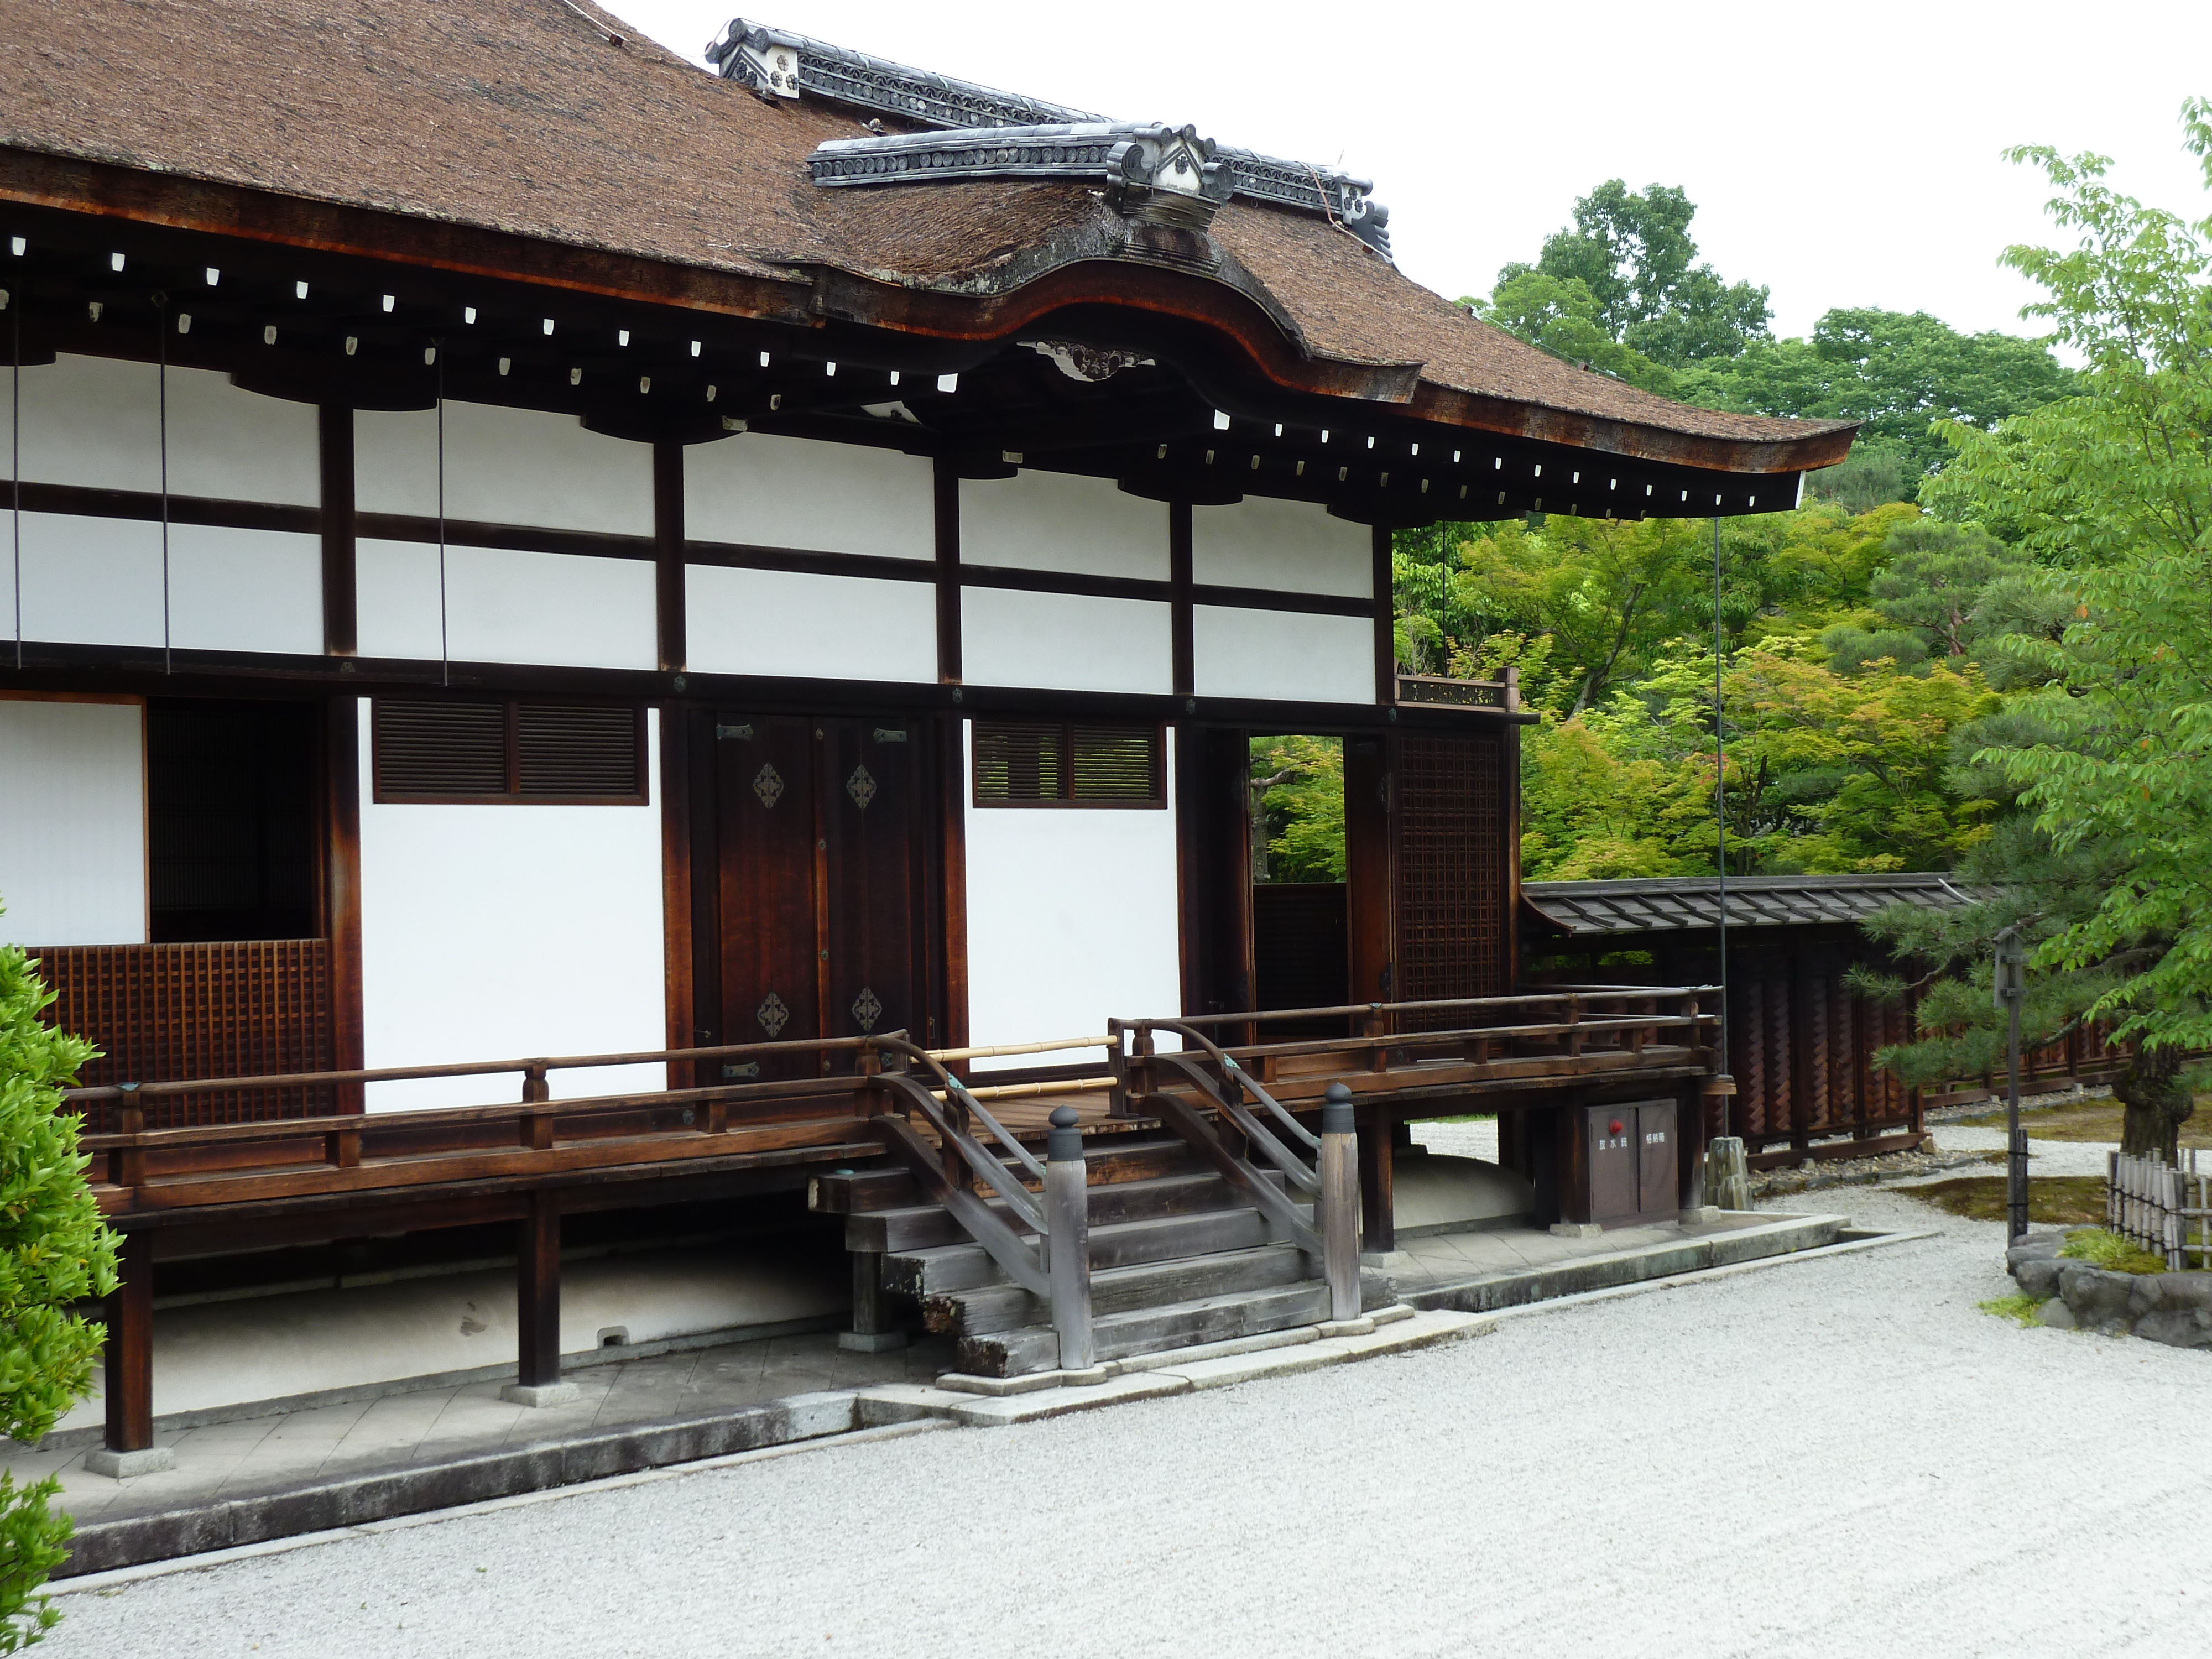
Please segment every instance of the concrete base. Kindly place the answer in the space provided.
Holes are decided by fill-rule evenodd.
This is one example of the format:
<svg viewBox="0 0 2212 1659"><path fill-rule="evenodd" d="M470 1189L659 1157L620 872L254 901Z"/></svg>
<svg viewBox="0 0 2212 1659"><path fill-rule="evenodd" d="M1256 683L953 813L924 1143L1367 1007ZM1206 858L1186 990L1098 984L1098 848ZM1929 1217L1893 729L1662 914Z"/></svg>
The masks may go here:
<svg viewBox="0 0 2212 1659"><path fill-rule="evenodd" d="M1322 1340L1370 1334L1376 1328L1376 1322L1373 1317L1363 1316L1351 1320L1322 1322L1315 1327L1318 1338Z"/></svg>
<svg viewBox="0 0 2212 1659"><path fill-rule="evenodd" d="M1682 1209L1680 1212L1680 1224L1686 1228L1713 1227L1720 1224L1726 1212L1717 1205L1703 1205Z"/></svg>
<svg viewBox="0 0 2212 1659"><path fill-rule="evenodd" d="M580 1390L575 1383L563 1382L540 1385L508 1384L500 1390L501 1398L512 1403L532 1408L551 1407L572 1403L580 1397Z"/></svg>
<svg viewBox="0 0 2212 1659"><path fill-rule="evenodd" d="M1407 1265L1413 1258L1404 1250L1393 1250L1387 1252L1362 1252L1360 1258L1361 1266L1365 1268L1389 1270Z"/></svg>
<svg viewBox="0 0 2212 1659"><path fill-rule="evenodd" d="M1092 1386L1103 1382L1117 1372L1109 1364L1076 1370L1053 1370L1005 1377L992 1377L950 1372L939 1378L937 1387L943 1390L994 1397L1008 1397L1054 1388Z"/></svg>
<svg viewBox="0 0 2212 1659"><path fill-rule="evenodd" d="M1597 1238L1603 1236L1604 1229L1600 1224L1592 1223L1570 1223L1562 1222L1551 1224L1548 1230L1553 1236L1566 1238Z"/></svg>
<svg viewBox="0 0 2212 1659"><path fill-rule="evenodd" d="M158 1446L125 1451L111 1450L103 1446L89 1451L84 1460L86 1470L118 1480L171 1469L174 1465L174 1454L170 1449Z"/></svg>
<svg viewBox="0 0 2212 1659"><path fill-rule="evenodd" d="M908 1334L902 1331L866 1333L848 1330L838 1334L837 1342L840 1348L851 1352L891 1352L907 1347L909 1340Z"/></svg>

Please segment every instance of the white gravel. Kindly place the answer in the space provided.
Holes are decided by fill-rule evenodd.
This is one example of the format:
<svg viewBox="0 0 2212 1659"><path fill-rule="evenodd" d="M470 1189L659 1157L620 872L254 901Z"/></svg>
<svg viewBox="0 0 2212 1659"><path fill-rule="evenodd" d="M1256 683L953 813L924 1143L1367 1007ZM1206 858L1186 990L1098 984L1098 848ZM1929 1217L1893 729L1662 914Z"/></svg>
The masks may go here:
<svg viewBox="0 0 2212 1659"><path fill-rule="evenodd" d="M2106 1176L2108 1169L2107 1154L2118 1145L2042 1139L2029 1136L2030 1176ZM2008 1133L2001 1127L1993 1127L1936 1125L1930 1129L1941 1151L2005 1151ZM1991 1172L2002 1173L2002 1166L1992 1164Z"/></svg>
<svg viewBox="0 0 2212 1659"><path fill-rule="evenodd" d="M2212 1354L2016 1326L1974 1308L2005 1291L1996 1226L1943 1217L1893 1191L1825 1194L1867 1224L1935 1229L1936 1237L1506 1320L1495 1334L1435 1351L1008 1429L951 1431L817 1452L453 1520L68 1597L49 1659L188 1659L191 1655L684 1656L1133 1656L1577 1654L1745 1656L2189 1655L2212 1650L2211 1460L2203 1455Z"/></svg>

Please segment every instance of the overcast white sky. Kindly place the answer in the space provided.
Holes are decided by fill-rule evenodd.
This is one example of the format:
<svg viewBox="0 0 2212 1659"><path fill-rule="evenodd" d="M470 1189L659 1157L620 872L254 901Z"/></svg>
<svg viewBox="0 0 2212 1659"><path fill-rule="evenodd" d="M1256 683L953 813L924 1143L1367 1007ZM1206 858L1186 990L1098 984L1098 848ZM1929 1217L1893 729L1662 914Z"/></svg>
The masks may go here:
<svg viewBox="0 0 2212 1659"><path fill-rule="evenodd" d="M1574 198L1606 179L1684 185L1699 210L1692 231L1723 276L1769 284L1778 334L1802 334L1835 305L1929 310L1960 328L2035 331L2017 318L2027 287L1995 263L2007 244L2048 240L2039 176L2000 159L2004 146L2030 141L2114 155L2121 187L2196 219L2212 210L2195 163L2179 149L2178 109L2186 94L2212 92L2212 0L2075 0L2069 4L1869 0L1839 6L1737 2L1427 6L1396 0L1165 7L983 0L930 5L880 0L763 0L757 20L927 69L1124 118L1187 122L1222 140L1374 178L1403 270L1446 295L1487 291L1500 264L1534 257L1545 235L1568 221ZM731 15L733 0L611 0L612 10L694 58Z"/></svg>

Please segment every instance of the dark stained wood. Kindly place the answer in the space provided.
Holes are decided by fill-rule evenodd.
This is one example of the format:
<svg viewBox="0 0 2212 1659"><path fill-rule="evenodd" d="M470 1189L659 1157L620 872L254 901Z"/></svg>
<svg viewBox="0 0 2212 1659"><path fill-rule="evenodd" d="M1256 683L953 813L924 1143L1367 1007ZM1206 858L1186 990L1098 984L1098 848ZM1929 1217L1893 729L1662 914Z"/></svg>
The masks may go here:
<svg viewBox="0 0 2212 1659"><path fill-rule="evenodd" d="M818 724L817 787L821 840L824 965L823 1036L860 1036L896 1030L925 1030L929 1014L916 960L919 945L914 926L922 871L917 867L919 832L926 821L928 732L923 722L888 719L878 720L824 720Z"/></svg>
<svg viewBox="0 0 2212 1659"><path fill-rule="evenodd" d="M1171 689L1175 695L1188 697L1194 691L1194 536L1192 505L1186 501L1170 503L1170 580L1171 659Z"/></svg>
<svg viewBox="0 0 2212 1659"><path fill-rule="evenodd" d="M518 1301L518 1382L526 1386L550 1385L560 1380L560 1266L561 1214L558 1194L542 1188L530 1194L528 1212L519 1224L517 1291Z"/></svg>
<svg viewBox="0 0 2212 1659"><path fill-rule="evenodd" d="M323 528L320 507L173 495L167 498L170 522L315 534ZM161 519L164 499L159 493L25 482L20 487L23 511L152 521Z"/></svg>
<svg viewBox="0 0 2212 1659"><path fill-rule="evenodd" d="M702 1036L695 981L696 953L691 747L697 724L685 704L664 704L658 712L660 761L659 780L662 860L665 1041L672 1049L712 1040ZM701 1083L690 1062L672 1062L668 1079L672 1088L692 1087Z"/></svg>
<svg viewBox="0 0 2212 1659"><path fill-rule="evenodd" d="M1372 582L1370 601L1374 628L1374 663L1377 703L1387 706L1396 702L1397 689L1395 639L1395 605L1391 530L1380 525L1372 527L1370 545Z"/></svg>
<svg viewBox="0 0 2212 1659"><path fill-rule="evenodd" d="M318 411L320 472L321 583L325 653L350 658L357 648L357 591L356 558L354 417L350 407L325 404Z"/></svg>
<svg viewBox="0 0 2212 1659"><path fill-rule="evenodd" d="M153 1255L151 1237L133 1230L121 1234L118 1254L118 1288L106 1300L104 1364L105 1446L111 1451L143 1450L152 1446Z"/></svg>
<svg viewBox="0 0 2212 1659"><path fill-rule="evenodd" d="M938 796L934 805L939 830L935 851L938 875L938 902L931 935L943 939L939 997L941 1013L941 1047L961 1048L970 1043L966 884L965 830L967 793L963 720L955 714L937 720ZM953 1069L963 1077L969 1068L964 1061Z"/></svg>
<svg viewBox="0 0 2212 1659"><path fill-rule="evenodd" d="M1176 728L1175 755L1183 1012L1193 1014L1210 1014L1250 1008L1253 992L1249 739L1243 730L1184 725Z"/></svg>
<svg viewBox="0 0 2212 1659"><path fill-rule="evenodd" d="M653 479L656 635L659 668L664 672L680 672L687 665L688 643L685 603L685 532L684 445L663 440L653 446Z"/></svg>
<svg viewBox="0 0 2212 1659"><path fill-rule="evenodd" d="M323 908L327 952L331 1064L334 1069L357 1069L365 1066L361 873L359 700L340 696L326 703L323 751L324 783ZM334 1085L334 1106L341 1111L357 1112L364 1109L363 1091L359 1084Z"/></svg>
<svg viewBox="0 0 2212 1659"><path fill-rule="evenodd" d="M1392 1000L1395 992L1393 908L1395 898L1393 868L1396 840L1393 827L1391 744L1380 733L1344 738L1344 777L1346 859L1346 944L1349 968L1347 1000Z"/></svg>
<svg viewBox="0 0 2212 1659"><path fill-rule="evenodd" d="M1358 1173L1361 1195L1361 1251L1365 1254L1387 1254L1395 1249L1393 1127L1387 1115L1372 1107L1359 1113L1357 1131Z"/></svg>
<svg viewBox="0 0 2212 1659"><path fill-rule="evenodd" d="M721 1041L743 1042L804 1037L819 1031L822 1009L817 866L815 722L804 718L718 711L715 720L718 916ZM762 1077L799 1076L817 1070L811 1056L762 1060Z"/></svg>
<svg viewBox="0 0 2212 1659"><path fill-rule="evenodd" d="M1508 823L1501 727L1486 726L1463 737L1408 731L1395 739L1391 806L1395 821L1394 999L1411 1001L1503 994L1516 975L1507 954Z"/></svg>
<svg viewBox="0 0 2212 1659"><path fill-rule="evenodd" d="M963 677L960 534L960 479L953 463L940 457L934 465L933 479L935 615L939 679L941 684L959 684Z"/></svg>
<svg viewBox="0 0 2212 1659"><path fill-rule="evenodd" d="M1371 603L1364 598L1194 583L1189 592L1193 604L1212 607L1366 618L1371 614Z"/></svg>

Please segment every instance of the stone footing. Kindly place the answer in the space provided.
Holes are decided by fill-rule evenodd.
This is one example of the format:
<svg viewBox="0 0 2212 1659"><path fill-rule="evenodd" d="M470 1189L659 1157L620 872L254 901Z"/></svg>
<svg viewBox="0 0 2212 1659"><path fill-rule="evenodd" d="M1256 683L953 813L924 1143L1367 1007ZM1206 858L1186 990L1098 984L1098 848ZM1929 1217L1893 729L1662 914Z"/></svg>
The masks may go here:
<svg viewBox="0 0 2212 1659"><path fill-rule="evenodd" d="M112 1450L103 1446L88 1452L83 1465L89 1472L120 1480L166 1470L174 1466L174 1455L170 1449L158 1446L124 1451Z"/></svg>

